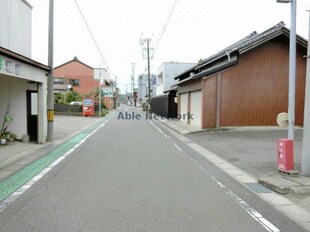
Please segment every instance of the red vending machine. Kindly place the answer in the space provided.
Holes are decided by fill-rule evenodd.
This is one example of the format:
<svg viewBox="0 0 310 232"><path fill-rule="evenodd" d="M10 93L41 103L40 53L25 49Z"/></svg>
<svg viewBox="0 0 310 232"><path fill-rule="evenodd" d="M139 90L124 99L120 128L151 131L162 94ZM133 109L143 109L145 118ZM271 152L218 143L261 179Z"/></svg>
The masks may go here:
<svg viewBox="0 0 310 232"><path fill-rule="evenodd" d="M83 107L82 105L83 111L83 116L93 116L94 114L94 99L92 98L83 98Z"/></svg>

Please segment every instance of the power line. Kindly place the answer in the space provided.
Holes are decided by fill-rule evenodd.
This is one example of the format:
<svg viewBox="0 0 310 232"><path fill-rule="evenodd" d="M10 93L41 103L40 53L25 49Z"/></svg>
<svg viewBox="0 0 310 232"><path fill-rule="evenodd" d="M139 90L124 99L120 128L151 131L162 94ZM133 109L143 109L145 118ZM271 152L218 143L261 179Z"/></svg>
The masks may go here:
<svg viewBox="0 0 310 232"><path fill-rule="evenodd" d="M168 24L174 11L176 5L178 0L175 0L175 1L173 5L169 15L165 24L163 28L158 41L153 51L151 58L152 59L156 50L157 50L157 48L162 38Z"/></svg>
<svg viewBox="0 0 310 232"><path fill-rule="evenodd" d="M84 22L93 41L101 57L101 58L105 64L106 65L106 69L109 71L112 76L113 76L113 75L106 62L102 52L101 51L96 40L95 39L95 38L92 32L86 19L83 14L83 13L80 8L78 3L77 0L74 0L75 3L83 20L84 20Z"/></svg>
<svg viewBox="0 0 310 232"><path fill-rule="evenodd" d="M168 24L171 18L173 13L178 0L175 0L169 15L165 24L162 30L158 41L152 54L150 58L152 60L154 58L154 54L156 51L162 38ZM146 67L142 75L142 76L147 72L148 68Z"/></svg>

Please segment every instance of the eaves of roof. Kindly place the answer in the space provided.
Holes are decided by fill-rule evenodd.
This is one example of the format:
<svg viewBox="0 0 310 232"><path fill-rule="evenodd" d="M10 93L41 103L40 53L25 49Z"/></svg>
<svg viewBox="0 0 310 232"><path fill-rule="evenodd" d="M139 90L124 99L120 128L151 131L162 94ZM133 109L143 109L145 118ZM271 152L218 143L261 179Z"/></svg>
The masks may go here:
<svg viewBox="0 0 310 232"><path fill-rule="evenodd" d="M202 63L198 66L197 66L195 70L198 70L211 63L226 56L231 53L238 50L241 45L258 35L259 34L255 31L233 44L229 46L217 53L213 55L208 58Z"/></svg>
<svg viewBox="0 0 310 232"><path fill-rule="evenodd" d="M196 74L192 77L193 80L204 77L210 75L219 71L222 70L226 69L235 65L238 63L238 59L236 55L234 58L227 62L219 66L213 67L202 71Z"/></svg>
<svg viewBox="0 0 310 232"><path fill-rule="evenodd" d="M290 30L287 28L283 26L282 28L271 33L266 32L266 34L261 34L255 38L247 43L243 44L244 45L239 48L239 54L242 54L262 44L279 36L283 35L288 38L290 37ZM296 37L297 43L298 44L305 48L307 48L307 41L303 38L301 36L297 35Z"/></svg>
<svg viewBox="0 0 310 232"><path fill-rule="evenodd" d="M50 71L50 67L47 66L31 59L29 58L14 52L10 50L6 49L2 47L0 47L0 54L1 54L9 58L11 58L19 61L30 65L35 67L38 68L42 69L46 71Z"/></svg>
<svg viewBox="0 0 310 232"><path fill-rule="evenodd" d="M211 63L235 51L238 51L240 55L268 41L281 35L283 35L289 38L290 34L290 29L286 28L284 23L282 22L281 22L276 25L259 34L255 32L252 33L248 36L233 44L212 56L206 59L200 66L196 67L195 71L196 70L198 70ZM297 43L302 46L306 48L307 46L307 41L303 38L298 35L297 36Z"/></svg>
<svg viewBox="0 0 310 232"><path fill-rule="evenodd" d="M197 65L187 70L173 78L176 80L178 79L184 75L185 75L190 73L196 69Z"/></svg>
<svg viewBox="0 0 310 232"><path fill-rule="evenodd" d="M282 21L276 25L259 34L254 32L235 43L215 54L211 56L205 60L200 64L174 78L179 79L183 77L189 76L190 72L195 72L196 74L186 78L175 85L179 85L192 79L197 79L207 75L211 75L213 73L226 68L230 67L238 62L238 59L235 59L221 65L205 69L207 65L211 64L221 59L221 58L235 54L242 54L248 51L253 49L258 46L265 43L270 40L282 35L289 38L290 34L290 29L286 28L284 23ZM308 41L301 37L302 36L297 35L296 37L297 41L297 45L301 46L306 49L307 47Z"/></svg>
<svg viewBox="0 0 310 232"><path fill-rule="evenodd" d="M171 92L177 92L177 85L173 85L175 86L170 86L172 87L168 90L164 91L164 94L167 94Z"/></svg>

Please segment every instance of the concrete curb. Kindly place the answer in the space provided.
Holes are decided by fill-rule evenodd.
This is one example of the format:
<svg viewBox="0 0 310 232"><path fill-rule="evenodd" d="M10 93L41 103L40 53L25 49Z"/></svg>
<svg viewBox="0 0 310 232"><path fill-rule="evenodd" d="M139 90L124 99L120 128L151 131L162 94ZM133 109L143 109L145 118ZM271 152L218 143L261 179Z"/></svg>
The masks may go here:
<svg viewBox="0 0 310 232"><path fill-rule="evenodd" d="M196 143L185 137L176 129L171 127L168 123L158 120L162 126L172 134L178 139L214 165L222 171L234 179L246 188L259 197L271 205L285 215L293 220L307 230L310 231L310 213L284 196L270 190L268 191L260 191L258 186L260 182L266 184L268 188L275 188L280 192L287 193L292 192L291 188L298 188L302 184L289 180L285 179L277 175L275 180L273 177L267 178L262 178L258 180L254 177L248 173L236 167L232 164ZM301 180L307 184L308 179L307 177L306 180ZM291 185L288 188L287 184ZM251 187L255 185L255 188ZM308 194L307 192L302 194ZM277 180L279 181L277 184Z"/></svg>

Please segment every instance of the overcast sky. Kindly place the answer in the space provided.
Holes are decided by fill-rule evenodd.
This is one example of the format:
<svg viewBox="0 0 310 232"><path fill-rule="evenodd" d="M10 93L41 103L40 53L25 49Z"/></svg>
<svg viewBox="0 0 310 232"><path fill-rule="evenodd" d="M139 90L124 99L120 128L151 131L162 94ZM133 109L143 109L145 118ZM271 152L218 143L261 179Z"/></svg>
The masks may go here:
<svg viewBox="0 0 310 232"><path fill-rule="evenodd" d="M128 84L128 92L130 88L130 77L132 73L132 63L136 63L135 68L135 78L145 70L147 61L143 59L140 43L140 38L152 38L151 44L153 48L158 43L151 66L151 72L155 74L162 63L171 61L180 62L191 62L195 63L200 59L210 56L242 38L254 31L261 32L282 21L290 28L290 4L280 4L273 0L177 0L170 19L164 32L163 29L174 5L176 0L76 0L79 5L109 68L114 76L117 76L123 94ZM76 56L83 62L95 68L99 68L102 60L99 52L95 45L79 12L74 0L54 0L55 4L54 53L54 67L71 60ZM27 0L33 6L32 47L32 58L47 65L48 21L48 8L49 0ZM308 10L310 6L310 0L297 0L297 33L303 37L308 39L309 15ZM162 33L161 41L157 43Z"/></svg>

